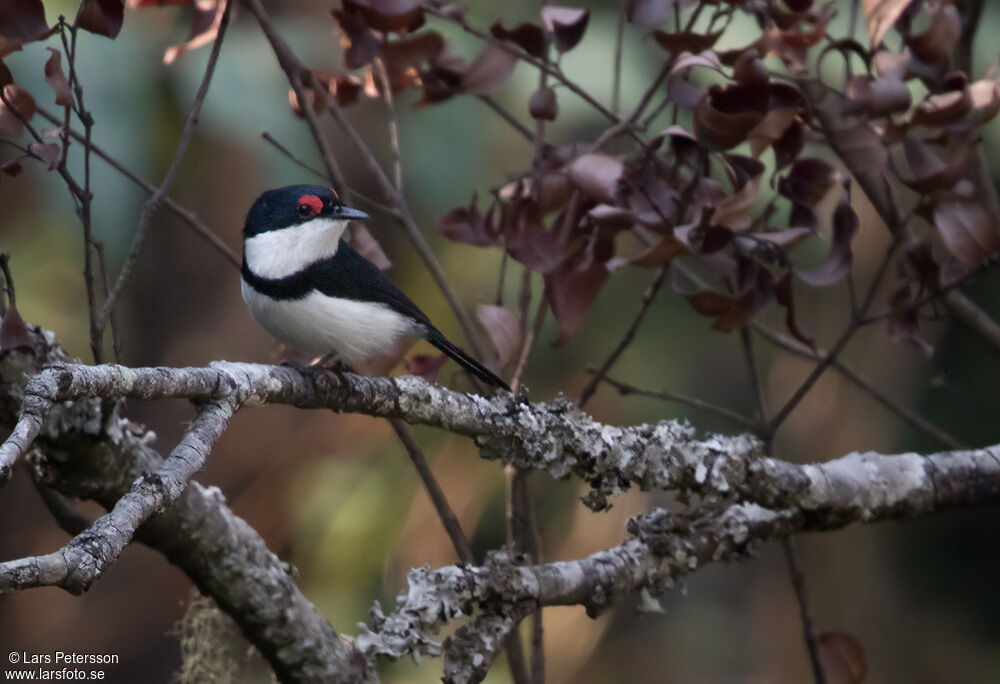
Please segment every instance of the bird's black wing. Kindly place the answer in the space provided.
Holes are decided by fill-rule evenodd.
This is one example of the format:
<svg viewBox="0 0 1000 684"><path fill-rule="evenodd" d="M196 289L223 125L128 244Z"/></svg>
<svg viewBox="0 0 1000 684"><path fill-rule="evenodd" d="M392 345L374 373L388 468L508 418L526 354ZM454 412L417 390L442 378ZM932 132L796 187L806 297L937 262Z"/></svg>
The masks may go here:
<svg viewBox="0 0 1000 684"><path fill-rule="evenodd" d="M509 390L507 384L495 374L450 341L430 322L429 318L374 265L341 240L336 254L310 266L310 281L316 289L328 296L367 302L381 303L425 326L425 337L429 342L475 375L489 384Z"/></svg>
<svg viewBox="0 0 1000 684"><path fill-rule="evenodd" d="M428 317L373 264L358 253L342 240L335 255L310 265L310 280L314 287L325 295L359 301L385 304L395 311L433 329Z"/></svg>

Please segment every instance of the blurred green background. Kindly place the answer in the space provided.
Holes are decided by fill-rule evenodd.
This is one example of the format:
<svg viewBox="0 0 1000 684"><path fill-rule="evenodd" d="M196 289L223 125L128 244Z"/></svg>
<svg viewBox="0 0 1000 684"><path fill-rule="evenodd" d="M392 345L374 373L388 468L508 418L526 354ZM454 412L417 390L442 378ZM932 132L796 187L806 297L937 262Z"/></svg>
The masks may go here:
<svg viewBox="0 0 1000 684"><path fill-rule="evenodd" d="M454 562L451 546L401 448L385 423L368 418L276 407L239 413L198 479L220 487L233 507L300 573L300 586L340 631L353 633L375 599L390 607L411 566ZM799 539L817 629L850 633L866 647L871 682L1000 682L999 512L993 509L939 515L932 520L864 526ZM546 609L546 640L550 682L802 682L810 680L796 604L780 548L770 544L752 563L706 568L664 599L664 615L638 614L632 598L592 622L580 607ZM314 180L260 139L265 130L311 163L320 166L305 124L289 112L286 80L253 19L240 12L230 30L196 135L171 194L238 250L243 216L257 194L270 187ZM119 310L126 365L202 365L216 359L274 361L276 345L250 320L239 295L239 274L174 216L160 211ZM108 668L109 681L168 682L180 659L177 640L166 633L182 614L191 587L184 576L146 548L135 546L82 598L45 588L0 598L0 648L42 653L63 650L120 654L122 664ZM397 96L407 201L468 307L494 300L501 253L452 243L439 236L436 223L445 212L489 191L529 165L533 149L482 103L464 96L433 107L412 108L418 93ZM82 34L78 67L95 125L94 141L152 184L161 181L209 53L202 48L165 67L161 51L186 36L188 10L171 7L129 11L117 40ZM29 163L20 177L0 179L0 248L9 254L24 319L53 330L72 353L89 359L80 231L68 193L57 176ZM994 444L1000 436L995 398L1000 366L990 350L957 327L944 322L926 330L934 354L890 342L881 326L864 330L844 356L879 386L972 446ZM692 394L750 414L753 409L738 335L720 334L676 295L664 291L612 376L644 387ZM780 431L775 455L795 461L823 461L855 450L932 451L940 448L834 374L828 372ZM604 359L623 332L652 273L626 267L609 280L579 331L557 350L551 320L527 368L526 381L535 399L579 392L588 377L583 369ZM427 429L413 429L480 556L504 541L503 470L479 459L470 441ZM628 516L672 502L668 496L629 492L607 513L593 514L580 504L581 484L532 479L546 560L579 557L621 542ZM49 552L65 542L22 472L0 494L0 558ZM101 161L94 159L94 228L116 273L136 228L145 195ZM370 227L394 264L391 275L454 340L463 339L450 309L395 222L377 214ZM341 55L329 3L273 2L268 5L289 44L314 68L338 68ZM586 38L562 63L567 73L602 101L609 101L618 4L585 1L592 14ZM711 414L603 390L588 407L602 421L626 423L687 416L699 429L732 432L740 429ZM640 27L627 26L622 87L623 109L629 110L663 62L663 53ZM847 296L843 285L824 291L797 291L800 317L822 346L845 324ZM779 407L809 372L810 364L776 351L761 340L757 342L768 404ZM560 118L548 128L551 143L594 139L607 124L571 94L560 90ZM157 431L160 451L170 450L191 414L184 402L130 403L127 413ZM854 244L858 282L867 282L887 241L871 208L856 200L862 228ZM6 59L16 77L47 109L56 109L41 72L48 52L37 43ZM390 162L384 105L364 98L347 112L384 165ZM478 27L538 19L536 2L476 2L467 18ZM495 98L525 121L538 74L523 63ZM378 192L328 117L323 120L350 183L372 196ZM440 677L440 661L426 660L420 668L406 661L382 667L387 682L434 682ZM987 2L975 55L980 74L993 57L1000 6ZM997 276L985 273L968 290L988 311L1000 316ZM740 21L726 34L720 48L746 45L758 35L750 21ZM430 20L469 60L481 49L475 39ZM48 19L75 14L77 2L45 2ZM504 302L516 309L518 271L510 268ZM999 151L995 121L983 131L989 160ZM844 1L829 33L843 36L849 3ZM500 660L489 681L507 681L506 664ZM770 310L763 318L780 327L781 314ZM449 382L455 367L446 366L440 380Z"/></svg>

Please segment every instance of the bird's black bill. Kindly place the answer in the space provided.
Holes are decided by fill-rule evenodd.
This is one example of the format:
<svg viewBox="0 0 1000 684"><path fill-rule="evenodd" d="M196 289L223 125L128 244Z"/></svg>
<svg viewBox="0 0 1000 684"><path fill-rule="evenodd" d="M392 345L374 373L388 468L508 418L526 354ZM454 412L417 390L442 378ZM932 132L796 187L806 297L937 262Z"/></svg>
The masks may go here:
<svg viewBox="0 0 1000 684"><path fill-rule="evenodd" d="M371 218L366 212L356 209L348 207L341 207L337 213L337 217L340 218L350 220L365 220Z"/></svg>

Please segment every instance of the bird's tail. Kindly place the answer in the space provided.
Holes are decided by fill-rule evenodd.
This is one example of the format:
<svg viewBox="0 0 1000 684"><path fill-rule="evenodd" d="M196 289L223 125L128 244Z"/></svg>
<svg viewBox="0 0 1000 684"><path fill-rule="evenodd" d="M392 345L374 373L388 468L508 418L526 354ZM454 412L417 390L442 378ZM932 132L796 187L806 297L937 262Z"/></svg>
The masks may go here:
<svg viewBox="0 0 1000 684"><path fill-rule="evenodd" d="M429 328L426 339L435 347L455 361L460 365L488 384L510 391L510 387L499 377L461 349L453 344L439 331L434 328Z"/></svg>

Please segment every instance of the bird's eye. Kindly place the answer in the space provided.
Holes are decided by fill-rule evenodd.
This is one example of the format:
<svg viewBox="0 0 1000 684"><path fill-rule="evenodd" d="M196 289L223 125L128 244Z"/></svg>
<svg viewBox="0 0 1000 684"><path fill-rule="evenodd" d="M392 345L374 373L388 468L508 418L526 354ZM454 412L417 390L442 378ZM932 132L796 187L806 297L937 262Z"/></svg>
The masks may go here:
<svg viewBox="0 0 1000 684"><path fill-rule="evenodd" d="M304 217L311 216L313 212L312 208L304 204L300 204L298 207L298 212L299 216Z"/></svg>

